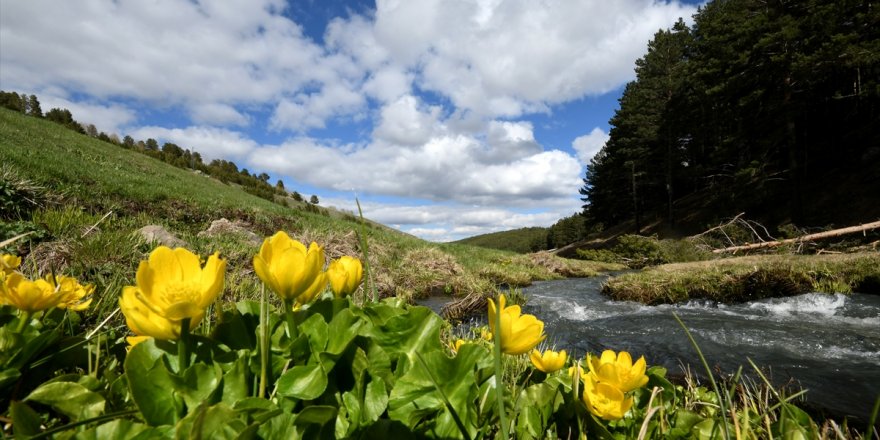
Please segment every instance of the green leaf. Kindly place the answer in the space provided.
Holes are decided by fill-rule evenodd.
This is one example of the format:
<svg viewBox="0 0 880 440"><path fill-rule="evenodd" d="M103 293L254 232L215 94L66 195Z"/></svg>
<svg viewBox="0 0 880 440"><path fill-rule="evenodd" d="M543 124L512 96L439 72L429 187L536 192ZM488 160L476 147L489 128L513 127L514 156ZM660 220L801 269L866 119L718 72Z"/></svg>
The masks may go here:
<svg viewBox="0 0 880 440"><path fill-rule="evenodd" d="M116 439L129 439L136 438L136 436L153 438L164 437L159 431L144 424L134 422L124 419L116 419L109 422L78 433L71 438L73 440L93 440Z"/></svg>
<svg viewBox="0 0 880 440"><path fill-rule="evenodd" d="M311 424L323 425L334 419L337 414L337 410L335 407L326 405L312 405L304 408L296 415L295 424L301 426Z"/></svg>
<svg viewBox="0 0 880 440"><path fill-rule="evenodd" d="M344 309L335 315L330 323L328 328L329 336L325 352L337 356L343 353L343 352L357 335L363 323L348 309Z"/></svg>
<svg viewBox="0 0 880 440"><path fill-rule="evenodd" d="M281 376L277 382L278 394L287 397L292 397L303 400L313 400L320 396L325 390L328 384L327 374L322 368L321 364L311 364L309 365L293 367Z"/></svg>
<svg viewBox="0 0 880 440"><path fill-rule="evenodd" d="M517 414L516 425L520 435L527 434L533 438L542 438L549 427L552 416L565 401L561 390L562 386L558 382L554 384L547 382L532 385L521 391L517 404Z"/></svg>
<svg viewBox="0 0 880 440"><path fill-rule="evenodd" d="M402 376L398 379L390 394L388 405L388 412L391 419L400 421L408 427L428 430L434 435L440 437L460 437L461 433L452 415L445 405L446 398L449 402L471 437L475 437L477 430L477 416L476 403L479 387L475 380L475 371L481 358L486 358L490 355L485 349L475 344L465 344L459 351L456 357L451 359L440 349L423 354L424 364L417 362Z"/></svg>
<svg viewBox="0 0 880 440"><path fill-rule="evenodd" d="M97 417L103 413L105 405L104 397L87 389L78 383L70 382L54 382L41 385L26 397L25 401L35 401L50 406L61 413L69 417L74 421Z"/></svg>
<svg viewBox="0 0 880 440"><path fill-rule="evenodd" d="M249 396L249 390L247 372L247 351L242 351L230 369L223 374L222 393L222 401L229 405L233 405L237 402Z"/></svg>
<svg viewBox="0 0 880 440"><path fill-rule="evenodd" d="M211 338L229 347L234 350L255 350L257 347L256 329L259 324L259 304L252 301L244 301L236 304L236 308L232 310L223 310L220 314L217 324L213 328Z"/></svg>
<svg viewBox="0 0 880 440"><path fill-rule="evenodd" d="M182 396L188 408L195 408L205 401L208 401L210 396L214 393L221 381L222 377L222 371L219 365L213 364L196 363L188 368L184 373L183 377L171 375L174 384L174 388L177 393Z"/></svg>
<svg viewBox="0 0 880 440"><path fill-rule="evenodd" d="M402 355L412 360L415 352L427 353L432 350L442 350L439 333L444 321L431 310L425 307L412 307L404 313L389 318L385 324L377 326L365 327L363 332L365 336L372 337L385 351L392 359Z"/></svg>
<svg viewBox="0 0 880 440"><path fill-rule="evenodd" d="M21 375L18 369L12 368L8 368L0 371L0 390L1 390L15 382L19 379Z"/></svg>
<svg viewBox="0 0 880 440"><path fill-rule="evenodd" d="M269 439L296 439L301 438L300 431L294 423L296 417L294 414L284 413L276 416L262 423L257 431L260 438Z"/></svg>
<svg viewBox="0 0 880 440"><path fill-rule="evenodd" d="M177 424L175 428L175 437L185 439L236 439L239 433L248 427L247 423L239 418L234 410L222 403L211 406L200 405Z"/></svg>
<svg viewBox="0 0 880 440"><path fill-rule="evenodd" d="M301 334L307 335L310 350L314 355L324 351L327 345L328 335L328 324L324 321L322 316L318 314L315 314L310 316L304 321L297 326Z"/></svg>
<svg viewBox="0 0 880 440"><path fill-rule="evenodd" d="M384 413L387 406L389 398L386 389L384 381L380 380L372 380L367 385L364 397L362 419L364 422L373 423Z"/></svg>
<svg viewBox="0 0 880 440"><path fill-rule="evenodd" d="M183 411L183 402L181 398L175 395L176 384L162 359L164 352L155 346L155 339L150 339L135 345L127 355L124 364L124 368L132 398L146 421L152 426L167 425L174 425Z"/></svg>
<svg viewBox="0 0 880 440"><path fill-rule="evenodd" d="M19 401L12 401L10 407L10 414L12 418L14 433L16 438L21 438L38 434L41 430L41 425L42 421L40 415L26 404Z"/></svg>

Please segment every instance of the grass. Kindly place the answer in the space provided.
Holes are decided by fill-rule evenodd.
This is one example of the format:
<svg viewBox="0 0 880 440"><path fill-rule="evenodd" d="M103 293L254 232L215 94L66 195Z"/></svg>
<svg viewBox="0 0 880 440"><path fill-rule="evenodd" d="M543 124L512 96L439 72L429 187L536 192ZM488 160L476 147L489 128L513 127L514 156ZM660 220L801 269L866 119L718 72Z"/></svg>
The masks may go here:
<svg viewBox="0 0 880 440"><path fill-rule="evenodd" d="M647 304L675 303L695 299L708 299L721 302L739 302L769 297L794 295L809 292L848 293L853 292L880 293L880 253L866 253L818 255L759 255L698 262L668 264L614 277L603 286L603 293L616 300L638 301Z"/></svg>
<svg viewBox="0 0 880 440"><path fill-rule="evenodd" d="M277 204L247 193L240 188L83 135L46 121L0 108L0 163L4 163L0 181L10 197L0 197L0 202L12 204L0 214L0 240L31 230L37 233L5 250L25 256L29 274L65 273L96 284L101 297L94 321L112 311L122 286L133 284L137 265L155 245L144 241L135 231L149 224L160 224L202 256L219 250L231 269L226 297L231 301L257 296L251 260L260 245L231 234L208 237L199 234L221 217L242 224L262 238L283 229L302 242L316 241L324 246L328 259L344 255L362 255L359 219L349 213L293 202ZM589 276L614 265L596 265L553 257L535 259L510 252L456 244L433 244L369 221L363 228L370 244L370 262L379 295L412 299L440 292L461 296L494 294L499 286L525 286L531 282L568 276ZM33 197L18 197L10 188L22 188L29 194L40 193L39 203L28 204Z"/></svg>

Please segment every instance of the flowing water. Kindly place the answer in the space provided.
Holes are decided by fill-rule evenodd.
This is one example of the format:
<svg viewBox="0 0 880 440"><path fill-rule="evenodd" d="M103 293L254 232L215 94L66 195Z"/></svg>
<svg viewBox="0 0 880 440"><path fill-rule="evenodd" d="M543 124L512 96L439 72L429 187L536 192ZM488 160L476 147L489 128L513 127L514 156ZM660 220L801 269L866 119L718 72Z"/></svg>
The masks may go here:
<svg viewBox="0 0 880 440"><path fill-rule="evenodd" d="M638 303L613 301L599 294L606 277L538 282L523 290L528 299L523 311L543 319L550 343L582 357L586 351L598 353L605 349L626 350L635 356L644 355L650 365L664 365L672 374L681 373L681 364L690 364L692 371L701 372L702 366L689 340L672 316L675 311L693 334L710 365L732 373L742 364L744 373L753 371L746 358L750 358L760 367L768 369L774 383L781 384L793 379L808 391L807 400L816 406L838 413L854 415L866 418L880 392L880 296L857 294L849 295L815 293L729 305L698 301L677 305L646 306Z"/></svg>
<svg viewBox="0 0 880 440"><path fill-rule="evenodd" d="M743 372L758 380L746 358L752 359L777 386L791 381L808 390L806 397L810 404L838 415L852 415L866 419L880 392L880 296L859 294L848 295L815 293L729 305L698 301L675 305L647 306L633 302L612 301L600 294L601 286L608 276L599 277L538 282L522 290L528 299L523 311L544 320L549 343L581 358L586 352L599 353L606 348L628 351L636 357L643 354L650 365L663 365L673 376L682 374L682 365L690 365L692 371L700 375L704 371L694 349L671 313L676 312L693 334L711 367L731 374L741 365ZM434 297L419 302L438 311L450 297Z"/></svg>

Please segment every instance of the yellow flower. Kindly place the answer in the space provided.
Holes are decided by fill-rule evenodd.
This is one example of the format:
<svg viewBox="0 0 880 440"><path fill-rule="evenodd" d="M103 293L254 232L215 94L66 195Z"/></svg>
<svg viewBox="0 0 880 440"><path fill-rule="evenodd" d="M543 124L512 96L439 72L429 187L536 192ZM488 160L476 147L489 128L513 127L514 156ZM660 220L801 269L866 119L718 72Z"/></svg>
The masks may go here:
<svg viewBox="0 0 880 440"><path fill-rule="evenodd" d="M547 337L543 333L544 323L532 315L521 315L521 311L518 305L506 307L506 298L502 293L499 297L500 320L501 322L500 331L496 331L495 326L496 316L496 306L494 301L490 299L488 303L489 326L493 333L500 334L501 340L501 351L506 354L517 355L525 353L531 350Z"/></svg>
<svg viewBox="0 0 880 440"><path fill-rule="evenodd" d="M466 343L465 341L461 339L457 339L457 340L449 342L449 348L454 352L452 353L457 353L461 347L462 345Z"/></svg>
<svg viewBox="0 0 880 440"><path fill-rule="evenodd" d="M480 327L480 338L481 338L487 341L492 341L493 337L493 333L492 332L489 328L485 327Z"/></svg>
<svg viewBox="0 0 880 440"><path fill-rule="evenodd" d="M84 310L90 305L92 298L85 299L94 292L95 287L93 284L81 285L75 278L66 276L57 276L55 280L58 283L56 288L62 297L58 307L76 311ZM51 281L51 277L47 277L47 281Z"/></svg>
<svg viewBox="0 0 880 440"><path fill-rule="evenodd" d="M183 248L171 249L160 245L150 255L148 261L141 261L137 273L137 286L125 286L120 301L120 307L130 328L139 336L150 336L160 339L178 339L181 323L186 318L190 319L190 330L194 329L204 317L206 309L222 291L223 287L226 262L215 253L208 258L203 269L198 256Z"/></svg>
<svg viewBox="0 0 880 440"><path fill-rule="evenodd" d="M321 270L324 264L324 254L323 249L313 242L308 249L300 242L291 239L284 231L280 231L264 241L258 254L254 257L253 262L256 273L265 284L285 300L294 300L303 295L307 300L298 301L304 304L322 292L327 284L326 273Z"/></svg>
<svg viewBox="0 0 880 440"><path fill-rule="evenodd" d="M126 351L130 351L133 347L140 343L145 341L151 337L149 336L130 336L125 338L127 343Z"/></svg>
<svg viewBox="0 0 880 440"><path fill-rule="evenodd" d="M13 272L5 276L5 280L3 288L0 292L0 303L11 305L27 313L33 313L52 308L57 306L65 298L56 291L56 286L49 282L43 279L32 281L26 278L21 273Z"/></svg>
<svg viewBox="0 0 880 440"><path fill-rule="evenodd" d="M21 258L17 256L9 254L0 254L0 274L8 275L14 271L20 266L21 262Z"/></svg>
<svg viewBox="0 0 880 440"><path fill-rule="evenodd" d="M565 349L558 352L551 350L547 350L542 353L537 350L532 350L529 356L532 363L538 370L549 374L561 369L564 365L567 359L567 355Z"/></svg>
<svg viewBox="0 0 880 440"><path fill-rule="evenodd" d="M599 359L588 354L588 366L597 381L601 383L605 383L613 386L625 393L644 386L648 382L648 378L645 374L646 368L646 363L643 355L634 365L629 353L623 350L617 354L612 350L605 350Z"/></svg>
<svg viewBox="0 0 880 440"><path fill-rule="evenodd" d="M579 376L582 380L585 380L586 376L585 371L580 365L574 365L568 369L568 373L569 377L574 377L575 373L577 372Z"/></svg>
<svg viewBox="0 0 880 440"><path fill-rule="evenodd" d="M622 418L631 407L633 403L632 397L626 397L622 391L615 387L606 383L597 382L591 373L585 377L584 385L583 400L590 412L606 420L616 420Z"/></svg>
<svg viewBox="0 0 880 440"><path fill-rule="evenodd" d="M338 259L331 261L328 267L327 274L331 288L336 296L340 298L354 293L360 285L363 274L363 268L360 260L349 256L343 256Z"/></svg>

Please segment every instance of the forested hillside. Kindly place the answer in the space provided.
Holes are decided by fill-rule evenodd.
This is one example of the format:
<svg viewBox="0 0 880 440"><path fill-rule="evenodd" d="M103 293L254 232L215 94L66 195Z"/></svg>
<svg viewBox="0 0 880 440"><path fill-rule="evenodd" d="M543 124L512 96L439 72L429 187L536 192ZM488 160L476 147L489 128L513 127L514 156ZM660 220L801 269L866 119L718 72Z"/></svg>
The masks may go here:
<svg viewBox="0 0 880 440"><path fill-rule="evenodd" d="M611 122L610 140L588 165L583 187L584 213L591 224L608 227L633 220L639 229L651 221L661 219L676 230L695 230L717 219L745 212L748 217L775 225L791 222L800 225L845 224L880 219L880 5L871 1L791 1L715 0L700 8L691 27L681 21L655 35L645 55L635 63L637 78L627 85Z"/></svg>

